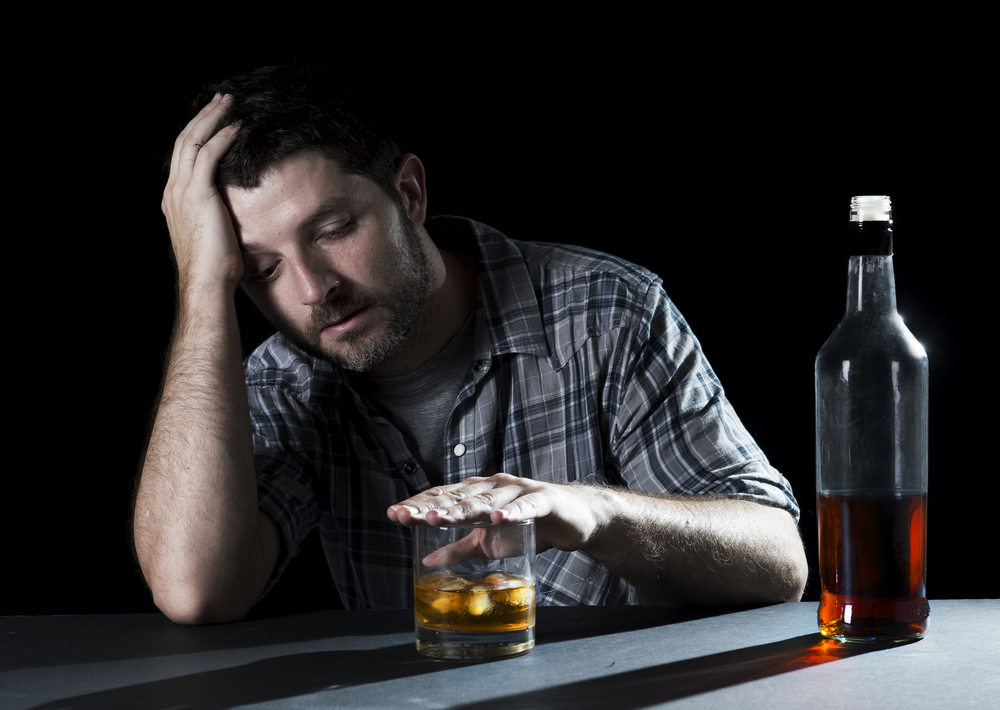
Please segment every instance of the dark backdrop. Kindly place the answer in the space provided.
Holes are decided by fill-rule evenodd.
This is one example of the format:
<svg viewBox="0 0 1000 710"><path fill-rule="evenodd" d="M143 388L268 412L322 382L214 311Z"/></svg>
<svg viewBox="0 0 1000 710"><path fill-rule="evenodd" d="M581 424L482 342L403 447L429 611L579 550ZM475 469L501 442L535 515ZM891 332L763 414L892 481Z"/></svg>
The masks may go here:
<svg viewBox="0 0 1000 710"><path fill-rule="evenodd" d="M266 64L333 62L399 108L403 149L419 154L427 169L431 214L462 214L492 225L513 238L576 243L618 254L656 271L691 324L745 425L797 490L811 571L806 599L817 600L813 383L813 357L841 317L845 306L846 262L835 246L852 194L888 193L894 200L898 310L930 355L930 424L929 593L932 598L996 596L982 578L978 548L987 538L987 471L981 467L992 381L980 367L987 355L988 220L991 207L980 172L985 134L971 58L918 47L888 51L871 74L860 72L850 44L833 44L841 59L832 70L806 53L807 46L734 44L706 39L695 52L679 50L665 39L608 43L597 34L583 39L512 43L484 38L428 40L402 54L388 38L378 50L331 41L325 52L220 49L202 61L176 64L159 49L66 52L60 81L42 81L39 93L16 112L32 128L12 137L22 176L8 209L33 216L8 242L22 246L20 301L7 336L7 355L16 423L7 458L6 538L14 551L0 591L1 614L104 613L154 610L130 556L126 527L129 500L173 315L173 276L160 200L165 179L160 165L183 121L187 103L203 83ZM338 605L314 535L256 614ZM267 327L244 308L246 347L266 337Z"/></svg>

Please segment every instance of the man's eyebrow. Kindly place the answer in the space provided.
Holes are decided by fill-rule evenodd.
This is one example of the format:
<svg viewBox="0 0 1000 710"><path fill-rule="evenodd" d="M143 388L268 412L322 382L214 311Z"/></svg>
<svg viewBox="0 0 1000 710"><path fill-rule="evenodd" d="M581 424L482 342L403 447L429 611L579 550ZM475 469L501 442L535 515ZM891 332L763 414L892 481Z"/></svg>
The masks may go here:
<svg viewBox="0 0 1000 710"><path fill-rule="evenodd" d="M311 227L316 223L332 213L345 210L349 208L350 202L347 198L333 196L325 201L312 213L299 224L299 231L305 230Z"/></svg>
<svg viewBox="0 0 1000 710"><path fill-rule="evenodd" d="M267 252L267 248L252 242L244 242L243 240L239 240L240 251L252 254Z"/></svg>
<svg viewBox="0 0 1000 710"><path fill-rule="evenodd" d="M350 200L342 197L335 197L330 198L325 201L299 224L298 230L303 231L308 229L321 220L333 213L350 208ZM252 254L270 251L268 247L252 242L245 242L240 239L240 247L241 251Z"/></svg>

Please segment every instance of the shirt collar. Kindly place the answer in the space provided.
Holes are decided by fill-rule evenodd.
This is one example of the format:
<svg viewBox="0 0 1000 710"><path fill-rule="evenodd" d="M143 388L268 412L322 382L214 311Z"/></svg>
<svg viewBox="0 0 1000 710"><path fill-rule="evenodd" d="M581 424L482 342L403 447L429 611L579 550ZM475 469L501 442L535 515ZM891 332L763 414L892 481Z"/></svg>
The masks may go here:
<svg viewBox="0 0 1000 710"><path fill-rule="evenodd" d="M441 248L470 250L470 236L475 238L479 268L478 307L486 324L489 338L489 352L491 356L510 353L522 353L545 357L550 356L550 347L546 335L539 302L540 296L532 279L518 243L486 225L465 218L450 216L441 216L428 219L426 225L436 244Z"/></svg>

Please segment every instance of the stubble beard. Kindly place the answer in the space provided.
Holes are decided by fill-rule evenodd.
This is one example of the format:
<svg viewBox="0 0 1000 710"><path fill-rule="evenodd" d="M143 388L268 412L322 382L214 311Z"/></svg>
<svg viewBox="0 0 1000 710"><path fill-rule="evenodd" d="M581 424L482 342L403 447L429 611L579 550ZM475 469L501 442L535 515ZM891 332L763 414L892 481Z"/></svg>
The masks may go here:
<svg viewBox="0 0 1000 710"><path fill-rule="evenodd" d="M340 298L336 297L313 308L303 334L292 331L286 333L301 349L344 370L361 373L368 372L398 352L415 324L426 301L430 286L428 263L417 233L407 213L399 207L399 223L402 233L395 262L383 275L390 290L381 295L370 292L356 292ZM376 307L389 314L383 332L377 335L349 330L340 336L339 341L346 348L336 351L323 347L321 331L324 327L365 306Z"/></svg>

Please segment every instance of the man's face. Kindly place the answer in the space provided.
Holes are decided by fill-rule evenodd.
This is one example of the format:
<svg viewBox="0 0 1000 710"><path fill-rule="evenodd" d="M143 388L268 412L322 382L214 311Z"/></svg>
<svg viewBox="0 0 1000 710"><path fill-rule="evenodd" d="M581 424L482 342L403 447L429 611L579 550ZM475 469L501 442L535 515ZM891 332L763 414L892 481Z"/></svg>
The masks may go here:
<svg viewBox="0 0 1000 710"><path fill-rule="evenodd" d="M334 161L312 154L299 154L285 160L254 189L227 188L226 195L243 250L245 268L242 286L273 325L304 350L347 370L369 372L400 350L420 314L429 290L428 266L419 236L407 213L368 178L343 174Z"/></svg>

